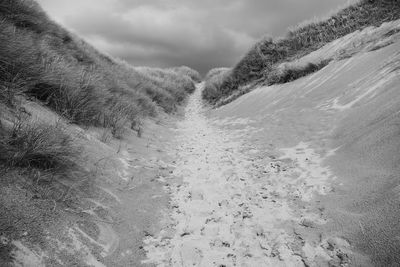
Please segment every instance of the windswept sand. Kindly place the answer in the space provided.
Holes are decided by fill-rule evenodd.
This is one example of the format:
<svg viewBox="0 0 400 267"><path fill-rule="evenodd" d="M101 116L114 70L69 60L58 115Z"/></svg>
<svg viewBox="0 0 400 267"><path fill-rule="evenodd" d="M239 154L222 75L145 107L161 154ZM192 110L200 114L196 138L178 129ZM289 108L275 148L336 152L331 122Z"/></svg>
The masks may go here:
<svg viewBox="0 0 400 267"><path fill-rule="evenodd" d="M335 178L323 164L324 159L306 143L300 143L296 146L283 149L267 154L248 144L242 143L243 137L258 129L246 126L247 120L209 120L201 104L201 85L191 98L186 109L185 119L177 125L176 167L169 179L182 178L183 182L172 183L165 188L171 195L171 216L166 218L166 225L159 235L147 238L145 242L148 259L143 262L164 266L316 266L331 264L345 264L348 259L347 251L348 245L346 241L333 237L325 239L306 234L307 229L317 228L326 222L320 212L307 203L313 199L315 193L324 194L330 190L329 185L330 181ZM220 125L241 126L236 129L225 129ZM331 151L326 156L332 155L335 151Z"/></svg>

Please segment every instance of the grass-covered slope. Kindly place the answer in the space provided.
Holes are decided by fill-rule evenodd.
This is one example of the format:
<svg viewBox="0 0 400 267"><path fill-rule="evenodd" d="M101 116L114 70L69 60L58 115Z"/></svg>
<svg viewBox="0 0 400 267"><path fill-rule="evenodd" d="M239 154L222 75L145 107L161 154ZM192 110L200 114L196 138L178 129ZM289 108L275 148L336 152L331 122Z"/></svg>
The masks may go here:
<svg viewBox="0 0 400 267"><path fill-rule="evenodd" d="M270 38L266 38L260 41L250 49L244 57L233 67L232 71L216 84L211 86L212 82L205 89L203 97L210 103L214 103L233 94L242 87L255 82L259 82L269 84L280 83L293 80L297 77L303 76L307 73L312 72L323 66L323 64L306 68L290 70L282 75L276 75L276 68L282 63L292 61L320 48L331 41L335 40L355 31L364 29L369 26L378 26L385 22L396 20L400 18L400 5L398 0L362 0L354 4L341 10L327 19L306 24L290 30L286 36L282 38L274 40ZM218 89L218 94L213 93L216 86Z"/></svg>
<svg viewBox="0 0 400 267"><path fill-rule="evenodd" d="M88 197L97 202L103 202L110 198L109 194L99 190L101 183L108 185L122 181L118 171L127 167L121 161L124 138L140 138L143 126L143 118L165 113L174 113L178 107L195 88L195 83L201 80L199 73L185 66L167 69L138 68L104 54L51 20L34 0L0 0L0 266L23 265L18 259L21 252L28 266L43 266L29 258L29 251L46 251L46 255L39 252L35 255L45 255L45 266L86 266L80 260L86 247L68 251L56 242L68 243L64 236L82 220L92 226L84 228L91 234L99 232L95 225L100 220L107 221L113 219L107 210L89 216L83 212L88 206ZM122 139L116 141L111 136ZM129 127L138 133L130 132ZM102 237L92 235L94 239Z"/></svg>
<svg viewBox="0 0 400 267"><path fill-rule="evenodd" d="M198 80L198 73L188 68L181 67L170 70L157 70L164 75L155 77L146 71L137 71L132 67L99 52L91 46L53 22L33 0L6 0L0 2L0 89L0 98L4 103L13 104L15 95L26 95L41 102L72 122L80 124L110 127L116 115L124 117L129 121L135 121L139 116L148 115L154 115L158 105L168 112L173 111L175 105L184 99L186 92L190 92L194 86L192 78Z"/></svg>
<svg viewBox="0 0 400 267"><path fill-rule="evenodd" d="M58 120L83 126L91 126L107 128L116 137L120 137L125 128L136 129L141 119L146 116L155 116L158 111L173 112L189 93L194 91L196 82L200 81L200 75L195 71L187 67L179 67L167 69L135 68L120 60L115 59L101 53L78 37L72 34L52 21L34 0L6 0L0 2L0 108L3 112L0 116L1 151L0 162L10 166L36 167L40 165L48 169L55 165L57 160L61 162L73 154L68 147L70 146L61 130L54 126L48 126L36 121L23 105L24 101L32 101L46 107L58 116ZM43 121L43 115L38 115L39 119Z"/></svg>
<svg viewBox="0 0 400 267"><path fill-rule="evenodd" d="M31 101L47 108L53 113L56 120L81 126L93 126L107 129L115 137L120 137L125 128L137 129L143 117L154 116L159 112L173 113L179 104L195 89L195 82L200 81L200 75L195 71L187 67L179 67L167 69L135 68L122 61L103 54L79 38L52 21L34 0L6 0L0 2L0 134L2 138L0 145L1 152L0 163L10 167L39 167L48 170L63 162L67 163L69 158L77 159L70 148L71 145L62 127L42 123L50 121L44 115L32 114L26 110L24 103Z"/></svg>

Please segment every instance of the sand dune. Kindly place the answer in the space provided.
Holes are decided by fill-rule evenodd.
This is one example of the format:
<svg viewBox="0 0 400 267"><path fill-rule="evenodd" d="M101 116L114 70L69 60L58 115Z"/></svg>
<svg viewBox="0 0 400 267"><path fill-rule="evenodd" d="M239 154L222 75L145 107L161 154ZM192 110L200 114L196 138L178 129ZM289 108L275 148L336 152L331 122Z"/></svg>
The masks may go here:
<svg viewBox="0 0 400 267"><path fill-rule="evenodd" d="M174 182L165 188L172 198L170 216L166 215L163 232L145 239L147 258L144 262L164 266L358 266L385 265L399 263L399 203L398 193L399 155L400 143L398 138L400 101L398 91L400 74L399 34L381 37L399 26L399 21L346 36L299 60L297 64L348 52L348 57L340 57L318 72L290 83L259 88L216 110L207 110L202 107L199 88L188 103L185 120L178 124L175 153L177 164L175 170L167 180L180 178L183 182Z"/></svg>

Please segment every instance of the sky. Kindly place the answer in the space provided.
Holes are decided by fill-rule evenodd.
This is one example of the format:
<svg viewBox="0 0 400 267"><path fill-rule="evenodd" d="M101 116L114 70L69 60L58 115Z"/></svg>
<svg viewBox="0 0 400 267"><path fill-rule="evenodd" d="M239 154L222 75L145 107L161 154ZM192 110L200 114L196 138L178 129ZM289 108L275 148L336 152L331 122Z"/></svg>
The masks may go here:
<svg viewBox="0 0 400 267"><path fill-rule="evenodd" d="M265 36L279 37L284 35L288 28L306 20L316 17L323 17L339 7L347 4L350 0L67 0L37 0L53 19L80 36L101 51L124 60L135 66L167 67L184 65L194 68L203 74L213 67L231 67L246 53L255 42Z"/></svg>

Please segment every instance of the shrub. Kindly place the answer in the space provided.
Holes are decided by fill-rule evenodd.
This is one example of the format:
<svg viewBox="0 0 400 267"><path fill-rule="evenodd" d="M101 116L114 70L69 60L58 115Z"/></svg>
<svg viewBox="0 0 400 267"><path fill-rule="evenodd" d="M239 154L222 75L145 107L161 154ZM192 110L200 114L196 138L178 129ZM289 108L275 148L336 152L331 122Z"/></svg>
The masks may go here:
<svg viewBox="0 0 400 267"><path fill-rule="evenodd" d="M80 155L79 149L74 145L74 141L65 131L60 123L53 125L36 122L23 122L20 120L15 122L13 128L9 131L0 128L1 133L0 148L1 152L0 157L0 161L6 165L12 167L31 167L46 170L62 169L71 167Z"/></svg>

